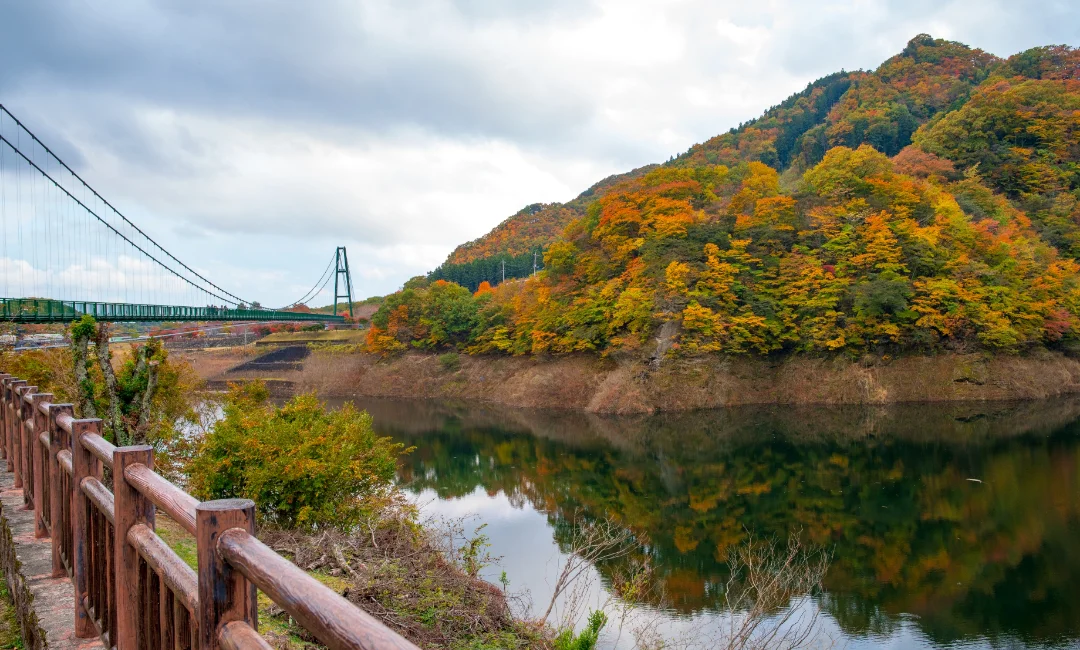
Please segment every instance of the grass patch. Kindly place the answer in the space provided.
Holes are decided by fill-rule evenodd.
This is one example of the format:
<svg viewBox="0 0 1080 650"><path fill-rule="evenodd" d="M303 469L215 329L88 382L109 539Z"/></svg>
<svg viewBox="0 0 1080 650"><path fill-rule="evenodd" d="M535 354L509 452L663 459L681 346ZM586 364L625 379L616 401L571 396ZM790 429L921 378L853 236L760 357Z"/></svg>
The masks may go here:
<svg viewBox="0 0 1080 650"><path fill-rule="evenodd" d="M260 591L258 597L259 631L279 650L310 650L313 643L318 643L307 632L297 625L266 595ZM189 566L197 571L197 546L195 538L168 516L158 511L156 518L156 531L159 537ZM325 573L309 572L313 577L340 594L348 585L347 581ZM0 650L17 646L0 645ZM0 636L0 643L5 639ZM20 640L18 648L22 648Z"/></svg>
<svg viewBox="0 0 1080 650"><path fill-rule="evenodd" d="M550 647L549 631L541 625L514 618L502 589L475 577L483 559L486 538L480 536L453 549L442 548L438 542L443 536L416 523L409 508L402 503L398 509L391 507L382 511L382 519L360 533L347 534L333 531L310 535L284 531L264 531L263 538L268 545L317 577L322 574L340 581L339 593L421 648L453 650L519 650Z"/></svg>
<svg viewBox="0 0 1080 650"><path fill-rule="evenodd" d="M159 511L155 516L156 534L190 567L197 570L197 547L195 538L168 516Z"/></svg>
<svg viewBox="0 0 1080 650"><path fill-rule="evenodd" d="M0 650L7 650L12 649L23 650L24 646L19 625L17 619L12 597L8 589L6 580L0 579Z"/></svg>
<svg viewBox="0 0 1080 650"><path fill-rule="evenodd" d="M449 352L439 356L438 359L440 367L445 371L450 372L457 371L461 365L460 355L456 352Z"/></svg>

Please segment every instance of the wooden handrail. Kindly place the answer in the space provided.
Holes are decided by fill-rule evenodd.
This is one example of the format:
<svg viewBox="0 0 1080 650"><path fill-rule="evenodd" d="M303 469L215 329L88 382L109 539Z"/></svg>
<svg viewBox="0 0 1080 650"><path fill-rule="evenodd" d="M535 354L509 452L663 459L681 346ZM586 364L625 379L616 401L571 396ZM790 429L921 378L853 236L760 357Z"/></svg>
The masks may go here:
<svg viewBox="0 0 1080 650"><path fill-rule="evenodd" d="M72 424L75 420L74 416L68 412L57 416L56 421L57 425L65 431L70 434L72 433Z"/></svg>
<svg viewBox="0 0 1080 650"><path fill-rule="evenodd" d="M87 433L82 436L81 441L84 447L107 467L113 469L113 454L116 449L115 445L107 441L99 435L91 433Z"/></svg>
<svg viewBox="0 0 1080 650"><path fill-rule="evenodd" d="M73 465L71 452L67 450L62 450L57 453L57 460L60 464L62 469L69 475L73 475Z"/></svg>
<svg viewBox="0 0 1080 650"><path fill-rule="evenodd" d="M124 473L126 480L143 495L150 499L157 507L162 509L188 532L195 535L196 506L200 502L143 464L137 463L126 468Z"/></svg>
<svg viewBox="0 0 1080 650"><path fill-rule="evenodd" d="M154 570L158 572L189 612L198 611L198 581L197 574L145 524L137 524L128 531L127 539Z"/></svg>
<svg viewBox="0 0 1080 650"><path fill-rule="evenodd" d="M152 449L147 446L117 447L104 438L101 419L75 419L72 404L53 404L52 396L12 376L0 372L0 450L34 514L36 536L52 537L53 578L71 572L74 590L76 638L98 637L114 650L156 650L175 647L196 650L272 650L257 630L257 587L331 650L418 650L412 644L266 546L254 536L255 505L246 499L201 502L154 471ZM155 509L159 508L195 537L199 570L193 570L154 532ZM112 469L113 491L102 482L104 467Z"/></svg>
<svg viewBox="0 0 1080 650"><path fill-rule="evenodd" d="M219 637L222 648L226 650L272 650L272 646L257 632L245 622L239 621L233 621L220 628Z"/></svg>
<svg viewBox="0 0 1080 650"><path fill-rule="evenodd" d="M107 518L109 522L115 525L115 504L113 495L104 484L96 478L92 477L87 477L83 479L81 489L86 496L97 509Z"/></svg>
<svg viewBox="0 0 1080 650"><path fill-rule="evenodd" d="M217 541L217 550L222 558L254 584L331 650L418 650L416 646L399 636L382 623L315 579L244 530L235 528L222 532Z"/></svg>
<svg viewBox="0 0 1080 650"><path fill-rule="evenodd" d="M49 526L46 517L45 509L48 505L45 498L45 491L48 485L48 480L42 471L47 469L44 459L47 454L43 452L41 445L36 443L41 440L41 434L47 434L48 417L47 412L41 413L38 405L50 402L52 395L48 393L36 393L30 397L29 414L34 427L28 427L27 447L26 454L32 478L32 505L34 512L35 538L45 538L50 536ZM45 448L49 446L46 436Z"/></svg>

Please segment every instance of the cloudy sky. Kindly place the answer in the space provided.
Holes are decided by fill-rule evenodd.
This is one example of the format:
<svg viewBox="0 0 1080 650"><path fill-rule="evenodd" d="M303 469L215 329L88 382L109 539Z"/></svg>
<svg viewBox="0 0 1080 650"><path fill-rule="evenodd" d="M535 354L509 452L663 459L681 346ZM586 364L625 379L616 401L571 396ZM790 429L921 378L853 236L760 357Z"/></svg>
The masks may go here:
<svg viewBox="0 0 1080 650"><path fill-rule="evenodd" d="M955 39L1003 56L1043 43L1080 45L1080 5L1073 0L757 0L645 0L516 2L511 0L124 1L0 0L0 101L36 131L110 201L184 260L225 288L271 305L288 302L309 289L337 245L347 245L359 296L382 294L439 264L456 244L478 237L528 203L568 200L605 175L660 161L761 112L819 76L841 69L873 68L920 32Z"/></svg>

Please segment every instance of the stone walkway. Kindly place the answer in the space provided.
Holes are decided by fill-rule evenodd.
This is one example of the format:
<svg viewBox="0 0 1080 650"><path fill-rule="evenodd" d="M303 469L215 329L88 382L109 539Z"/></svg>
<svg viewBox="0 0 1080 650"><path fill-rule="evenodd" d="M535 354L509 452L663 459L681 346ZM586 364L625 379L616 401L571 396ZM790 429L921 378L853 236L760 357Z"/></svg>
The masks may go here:
<svg viewBox="0 0 1080 650"><path fill-rule="evenodd" d="M12 595L26 650L66 650L71 649L88 650L104 648L98 639L77 639L74 635L74 597L72 584L69 578L52 578L51 539L35 539L33 511L24 509L22 489L14 489L13 474L0 470L0 566Z"/></svg>

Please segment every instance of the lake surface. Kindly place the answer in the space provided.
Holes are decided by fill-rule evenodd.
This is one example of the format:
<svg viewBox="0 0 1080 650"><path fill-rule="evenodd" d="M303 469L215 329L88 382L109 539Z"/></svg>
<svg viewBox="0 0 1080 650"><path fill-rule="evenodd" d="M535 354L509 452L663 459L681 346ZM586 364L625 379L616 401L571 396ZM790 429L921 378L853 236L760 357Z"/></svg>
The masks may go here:
<svg viewBox="0 0 1080 650"><path fill-rule="evenodd" d="M1080 648L1080 400L1013 404L908 405L876 408L745 408L675 415L612 419L577 413L524 411L473 405L407 401L355 400L372 414L376 429L416 448L401 466L400 481L432 516L476 515L501 562L483 574L495 582L504 569L512 590L524 588L531 594L534 612L547 606L571 522L606 518L631 531L639 542L634 554L651 559L657 590L640 609L659 619L657 630L669 640L703 635L731 620L723 601L728 555L751 536L784 540L790 533L833 554L822 593L792 599L787 606L821 615L821 631L844 648L892 648L987 647ZM590 570L589 606L611 605L609 587L618 563ZM632 634L610 632L601 646L632 648Z"/></svg>

